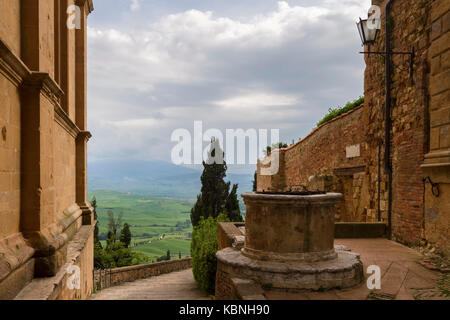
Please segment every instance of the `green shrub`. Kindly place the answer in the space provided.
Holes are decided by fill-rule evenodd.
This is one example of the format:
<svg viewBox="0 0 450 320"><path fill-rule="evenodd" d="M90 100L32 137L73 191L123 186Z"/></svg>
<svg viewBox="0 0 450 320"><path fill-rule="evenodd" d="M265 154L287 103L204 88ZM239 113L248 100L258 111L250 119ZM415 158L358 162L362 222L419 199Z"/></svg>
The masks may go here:
<svg viewBox="0 0 450 320"><path fill-rule="evenodd" d="M265 151L264 149L263 151L267 157L272 151L273 150L285 148L289 147L288 146L288 144L283 142L277 142L279 143L274 143L270 146L267 146Z"/></svg>
<svg viewBox="0 0 450 320"><path fill-rule="evenodd" d="M327 116L326 114L323 119L317 123L317 127L337 117L342 114L343 114L359 106L364 103L364 96L363 96L352 102L348 102L344 107L340 108L329 108Z"/></svg>
<svg viewBox="0 0 450 320"><path fill-rule="evenodd" d="M107 269L119 267L129 266L143 264L151 262L149 258L145 255L137 252L133 252L130 248L126 248L122 242L116 242L109 245L104 249L96 244L94 250L94 267L97 269Z"/></svg>
<svg viewBox="0 0 450 320"><path fill-rule="evenodd" d="M216 253L218 249L217 230L218 226L218 222L227 222L229 221L226 214L222 213L216 218L210 217L205 220L202 216L197 226L193 228L191 247L192 263L193 274L199 288L208 294L214 294L217 264Z"/></svg>

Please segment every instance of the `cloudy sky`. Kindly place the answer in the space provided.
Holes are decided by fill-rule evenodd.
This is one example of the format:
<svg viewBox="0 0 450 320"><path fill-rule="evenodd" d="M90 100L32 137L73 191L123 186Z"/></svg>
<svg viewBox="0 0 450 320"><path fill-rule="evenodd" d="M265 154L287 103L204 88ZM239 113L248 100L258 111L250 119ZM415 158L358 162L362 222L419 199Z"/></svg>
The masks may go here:
<svg viewBox="0 0 450 320"><path fill-rule="evenodd" d="M290 142L306 135L331 107L340 106L362 95L364 62L358 52L361 48L355 23L359 16L366 17L371 0L169 0L94 0L95 11L89 16L88 45L88 80L89 128L94 136L89 144L89 161L108 159L170 160L171 150L176 144L169 139L174 129L183 128L193 131L194 120L202 120L204 128L231 129L280 129L281 140Z"/></svg>

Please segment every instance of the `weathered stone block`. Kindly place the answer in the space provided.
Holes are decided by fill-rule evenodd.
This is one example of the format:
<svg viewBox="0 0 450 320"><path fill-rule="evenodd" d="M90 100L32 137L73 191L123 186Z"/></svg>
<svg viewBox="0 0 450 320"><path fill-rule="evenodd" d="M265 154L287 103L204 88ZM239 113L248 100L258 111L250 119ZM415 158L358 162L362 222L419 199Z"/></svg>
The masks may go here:
<svg viewBox="0 0 450 320"><path fill-rule="evenodd" d="M430 57L434 57L440 54L450 48L450 33L447 32L439 38L432 42L432 43L429 49Z"/></svg>
<svg viewBox="0 0 450 320"><path fill-rule="evenodd" d="M431 95L435 95L443 92L450 89L450 70L448 70L434 76L431 76L430 85L430 93ZM450 42L450 37L449 40Z"/></svg>
<svg viewBox="0 0 450 320"><path fill-rule="evenodd" d="M439 141L440 135L440 128L432 128L430 131L430 148L433 150L439 149L440 147Z"/></svg>
<svg viewBox="0 0 450 320"><path fill-rule="evenodd" d="M431 64L431 74L434 75L438 74L441 70L441 56L437 56L433 58L432 57Z"/></svg>
<svg viewBox="0 0 450 320"><path fill-rule="evenodd" d="M450 137L449 132L450 126L448 125L446 125L440 128L440 148L446 148L450 147Z"/></svg>
<svg viewBox="0 0 450 320"><path fill-rule="evenodd" d="M433 110L437 110L442 108L446 108L450 107L450 90L441 93L430 97L430 109Z"/></svg>
<svg viewBox="0 0 450 320"><path fill-rule="evenodd" d="M437 0L432 3L431 14L431 20L434 21L439 18L450 10L450 2L446 0Z"/></svg>
<svg viewBox="0 0 450 320"><path fill-rule="evenodd" d="M445 108L447 109L442 109L437 111L431 112L430 120L431 126L432 127L437 127L446 124L450 123L450 108Z"/></svg>
<svg viewBox="0 0 450 320"><path fill-rule="evenodd" d="M444 32L449 32L450 30L450 11L446 13L442 18L443 25L442 30Z"/></svg>
<svg viewBox="0 0 450 320"><path fill-rule="evenodd" d="M449 69L450 67L450 50L442 54L441 57L440 62L441 60L441 64L440 66L442 71L445 71Z"/></svg>
<svg viewBox="0 0 450 320"><path fill-rule="evenodd" d="M440 36L442 31L442 21L443 20L439 19L434 22L433 22L431 30L431 35L432 39L434 39Z"/></svg>

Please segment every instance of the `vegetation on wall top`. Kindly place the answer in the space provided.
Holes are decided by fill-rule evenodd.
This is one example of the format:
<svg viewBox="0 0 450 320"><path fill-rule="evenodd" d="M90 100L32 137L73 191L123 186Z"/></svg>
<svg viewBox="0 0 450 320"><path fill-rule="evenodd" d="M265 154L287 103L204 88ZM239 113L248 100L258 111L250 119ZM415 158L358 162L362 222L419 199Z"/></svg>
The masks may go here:
<svg viewBox="0 0 450 320"><path fill-rule="evenodd" d="M364 96L362 96L352 102L348 102L344 107L338 108L340 107L334 108L329 108L328 112L324 117L324 118L317 123L317 126L319 126L355 108L359 106L364 103Z"/></svg>

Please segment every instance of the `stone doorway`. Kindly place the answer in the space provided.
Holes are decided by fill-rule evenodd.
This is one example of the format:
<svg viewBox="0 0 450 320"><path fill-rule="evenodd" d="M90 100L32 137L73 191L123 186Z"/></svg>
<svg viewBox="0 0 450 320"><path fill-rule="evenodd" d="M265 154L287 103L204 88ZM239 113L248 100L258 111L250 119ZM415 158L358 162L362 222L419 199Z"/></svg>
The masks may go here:
<svg viewBox="0 0 450 320"><path fill-rule="evenodd" d="M367 211L369 201L368 180L364 171L366 166L360 166L362 167L345 168L335 169L334 173L336 180L335 191L342 193L344 198L337 211L336 222L368 222Z"/></svg>

